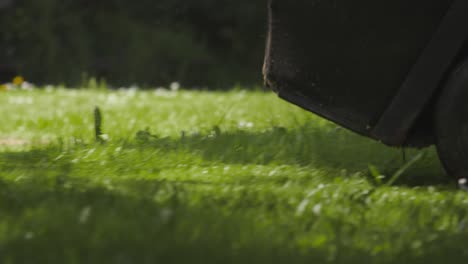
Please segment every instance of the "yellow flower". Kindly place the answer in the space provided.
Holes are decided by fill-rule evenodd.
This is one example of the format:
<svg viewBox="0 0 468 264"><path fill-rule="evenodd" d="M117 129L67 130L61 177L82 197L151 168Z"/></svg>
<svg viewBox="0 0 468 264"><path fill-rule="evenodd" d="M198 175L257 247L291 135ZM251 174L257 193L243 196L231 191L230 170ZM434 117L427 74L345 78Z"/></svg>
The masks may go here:
<svg viewBox="0 0 468 264"><path fill-rule="evenodd" d="M0 87L0 91L7 91L8 90L7 85L3 84L1 84Z"/></svg>
<svg viewBox="0 0 468 264"><path fill-rule="evenodd" d="M23 84L24 80L25 79L21 76L16 76L13 80L13 84L17 86L21 86L19 85Z"/></svg>

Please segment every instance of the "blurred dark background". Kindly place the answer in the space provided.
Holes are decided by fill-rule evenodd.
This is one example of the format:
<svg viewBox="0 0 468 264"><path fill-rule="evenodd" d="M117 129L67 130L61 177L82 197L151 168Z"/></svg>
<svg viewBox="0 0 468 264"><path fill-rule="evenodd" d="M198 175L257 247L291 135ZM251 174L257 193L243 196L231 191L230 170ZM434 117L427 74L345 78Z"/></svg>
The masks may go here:
<svg viewBox="0 0 468 264"><path fill-rule="evenodd" d="M235 84L250 85L261 84L261 67L265 43L266 25L266 0L140 0L136 1L120 0L0 0L0 82L10 81L14 75L21 75L31 82L39 84L55 84L78 85L89 77L103 78L113 86L124 86L134 84L149 86L165 85L176 80L188 87L228 88Z"/></svg>

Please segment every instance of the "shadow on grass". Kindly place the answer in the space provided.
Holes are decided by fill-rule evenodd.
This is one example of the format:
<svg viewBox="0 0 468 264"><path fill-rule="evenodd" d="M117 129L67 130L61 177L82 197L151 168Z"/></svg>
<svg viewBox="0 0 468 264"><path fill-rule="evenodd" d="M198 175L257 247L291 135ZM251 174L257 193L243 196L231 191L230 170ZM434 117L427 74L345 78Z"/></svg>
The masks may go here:
<svg viewBox="0 0 468 264"><path fill-rule="evenodd" d="M434 148L427 148L422 150L390 148L370 139L362 137L340 128L327 129L310 126L305 126L294 130L289 130L278 127L262 132L251 132L243 130L224 133L216 129L207 135L192 135L177 139L162 138L149 134L143 137L137 137L136 141L128 146L142 148L155 148L167 151L184 150L202 156L204 160L226 163L247 164L256 164L297 165L322 170L326 170L351 174L358 172L368 172L369 165L377 167L382 174L389 177L404 166L406 162L421 151L425 153L424 158L405 171L403 176L395 183L414 186L422 185L446 184L450 182L441 166Z"/></svg>
<svg viewBox="0 0 468 264"><path fill-rule="evenodd" d="M122 148L143 151L152 151L156 150L162 153L175 153L184 152L207 161L228 164L287 165L297 165L308 169L329 171L338 175L351 175L357 173L368 175L369 164L375 166L383 175L390 177L405 164L402 150L388 147L374 141L337 128L324 129L311 126L305 126L294 130L288 130L280 127L276 127L263 132L252 132L244 130L239 130L231 132L222 132L216 129L204 135L197 134L175 138L164 138L153 135L146 131L140 131L134 140L123 142L115 142L110 144L120 144ZM0 168L5 171L28 171L33 173L38 170L52 177L67 175L73 166L72 162L65 157L61 157L62 147L56 146L21 152L0 152ZM407 150L406 155L408 160L420 151L424 151L426 155L406 171L396 184L413 186L446 184L451 181L445 174L441 167L434 149L430 148L422 150ZM93 147L93 143L87 146L74 146L79 150Z"/></svg>

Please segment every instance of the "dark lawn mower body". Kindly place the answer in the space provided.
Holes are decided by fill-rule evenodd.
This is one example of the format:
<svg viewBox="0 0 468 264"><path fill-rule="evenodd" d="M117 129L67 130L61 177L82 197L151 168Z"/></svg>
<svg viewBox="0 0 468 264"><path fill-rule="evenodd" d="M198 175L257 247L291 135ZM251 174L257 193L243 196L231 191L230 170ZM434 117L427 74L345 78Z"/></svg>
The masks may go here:
<svg viewBox="0 0 468 264"><path fill-rule="evenodd" d="M269 0L269 28L264 68L265 83L281 97L288 101L335 122L360 134L373 138L391 146L411 146L422 147L437 143L437 107L452 102L439 102L451 77L464 62L468 35L468 0L463 0Z"/></svg>

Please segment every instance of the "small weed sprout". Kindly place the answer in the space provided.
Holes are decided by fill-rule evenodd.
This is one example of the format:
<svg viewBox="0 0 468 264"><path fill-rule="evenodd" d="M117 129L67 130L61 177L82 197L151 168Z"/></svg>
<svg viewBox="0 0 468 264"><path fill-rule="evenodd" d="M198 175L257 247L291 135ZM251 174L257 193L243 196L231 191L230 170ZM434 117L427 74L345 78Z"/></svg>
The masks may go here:
<svg viewBox="0 0 468 264"><path fill-rule="evenodd" d="M376 186L391 186L395 184L401 177L406 171L419 161L424 158L426 152L421 152L414 156L411 160L407 161L405 157L404 165L399 168L390 178L389 176L389 180L385 182L383 181L386 177L387 178L384 174L379 171L377 167L373 165L369 165L368 167L370 175L372 178Z"/></svg>
<svg viewBox="0 0 468 264"><path fill-rule="evenodd" d="M102 132L102 116L100 108L97 105L94 110L94 115L95 133L95 137L96 141L100 143L104 143L107 141L108 137L107 135Z"/></svg>

